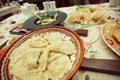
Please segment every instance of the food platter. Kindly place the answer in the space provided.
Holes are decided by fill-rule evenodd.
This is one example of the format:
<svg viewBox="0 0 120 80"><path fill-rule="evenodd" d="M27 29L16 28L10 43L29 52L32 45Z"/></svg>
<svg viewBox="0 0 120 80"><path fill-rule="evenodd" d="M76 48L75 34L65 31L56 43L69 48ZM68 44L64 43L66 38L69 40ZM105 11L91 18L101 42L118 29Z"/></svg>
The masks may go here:
<svg viewBox="0 0 120 80"><path fill-rule="evenodd" d="M120 56L120 45L113 36L114 31L118 30L119 28L120 30L120 20L114 20L110 21L104 24L101 30L101 34L104 41L109 48L119 56Z"/></svg>
<svg viewBox="0 0 120 80"><path fill-rule="evenodd" d="M70 42L74 46L75 49L75 52L71 54L68 55L70 57L68 58L70 61L72 61L70 64L71 66L68 67L67 70L61 76L59 76L59 80L69 80L72 76L77 70L78 69L82 61L83 58L83 55L84 55L84 45L83 45L83 42L82 39L74 32L71 30L60 26L49 26L49 27L43 27L43 28L36 29L25 34L18 39L10 46L7 51L5 52L5 54L2 56L0 63L1 66L0 66L0 78L1 80L12 80L13 78L16 79L16 75L17 75L17 79L18 77L21 78L21 77L18 76L21 76L22 75L23 76L23 74L20 73L22 72L22 70L20 70L19 74L18 73L15 75L15 74L11 75L11 68L10 65L14 62L14 60L16 60L17 59L17 56L19 58L18 61L13 64L17 64L19 62L19 59L21 60L23 57L20 58L20 56L18 56L19 55L21 54L23 56L25 52L22 52L20 54L16 55L17 53L14 53L15 50L18 49L19 51L23 51L23 50L21 50L21 48L20 47L24 47L26 51L28 49L24 47L26 43L28 44L27 41L29 42L29 40L31 41L30 39L32 39L34 37L35 38L35 37L40 37L41 36L40 40L42 40L43 41L43 39L41 39L42 37L48 34L49 35L50 34L58 35L61 36L61 39L63 42L66 42L67 41L67 42ZM33 72L32 72L32 75L30 76L30 75L25 75L25 78L32 80L32 79L35 79L35 78L31 78L31 76L33 77L35 77L36 75L33 75L34 74L34 70L32 68ZM25 47L27 47L30 48L29 50L31 51L31 49L34 49L37 48L38 51L38 46L36 47L36 45L38 45L38 44L34 44L34 48L33 48L33 45L30 46L30 45ZM63 65L60 65L58 64L56 66L54 66L54 68L53 67L54 71L60 70L55 67L59 65L60 66L63 66ZM16 72L16 71L19 71L19 69L22 69L21 65L20 65L21 68L18 68L19 66L17 66L16 70L12 70ZM30 57L30 59L28 60L27 61L29 61L32 57L30 56L25 58L26 59ZM22 61L22 63L19 64L25 63L24 62L26 62L26 60ZM49 48L46 49L47 50L43 49L43 53L44 51L48 50ZM60 60L61 63L65 62L65 60L64 61ZM48 74L51 75L53 72ZM53 37L55 38L54 36L51 36L53 38ZM48 41L50 37L48 37ZM64 44L60 44L60 45L64 45ZM28 43L31 44L32 42ZM69 47L66 48L69 49ZM67 51L70 51L70 50L67 50ZM49 70L49 67L47 68ZM36 71L36 68L35 68L35 71ZM39 73L39 71L36 72ZM45 76L45 78L48 76ZM47 65L49 66L50 64ZM16 67L12 68L13 69ZM50 42L49 44L51 44ZM32 48L30 48L31 46ZM54 54L52 54L53 56ZM64 59L66 59L65 57ZM16 65L14 65L15 67ZM31 70L29 69L29 71ZM55 41L53 42L54 43ZM35 55L35 52L34 55ZM16 58L15 55L16 55ZM26 72L23 72L26 73ZM59 39L57 38L57 39ZM43 43L43 44L45 44ZM43 59L44 60L44 58ZM55 60L55 61L57 61ZM44 61L44 62L46 62ZM55 62L53 61L53 62ZM57 69L55 70L55 69ZM49 80L49 78L48 79ZM33 39L34 40L34 39ZM40 45L41 46L41 45ZM49 45L48 45L49 46ZM62 46L63 47L63 46ZM50 48L51 48L51 47ZM23 48L22 48L23 49ZM56 49L55 49L56 50ZM22 53L23 53L23 54ZM64 54L65 55L65 54ZM13 56L13 57L12 56ZM12 57L12 58L11 58ZM33 60L34 61L34 60ZM61 62L62 61L62 62ZM26 64L25 64L26 65ZM21 75L20 75L21 74ZM31 78L31 79L30 78ZM24 79L23 80L24 80Z"/></svg>
<svg viewBox="0 0 120 80"><path fill-rule="evenodd" d="M63 22L64 26L73 30L75 30L85 28L92 26L93 26L106 23L107 22L116 18L116 19L120 17L119 16L115 14L115 12L108 10L105 9L101 7L96 6L92 7L94 6L76 6L75 9L75 11L68 13L67 19ZM114 14L114 16L112 15L110 14Z"/></svg>
<svg viewBox="0 0 120 80"><path fill-rule="evenodd" d="M79 29L84 27L93 26L91 25L101 24L107 21L107 17L105 13L104 14L104 9L101 8L97 6L96 7L88 6L83 6L79 7L79 5L76 9L76 11L69 13L67 18L64 23L66 24L64 25L69 25L69 28L74 29Z"/></svg>
<svg viewBox="0 0 120 80"><path fill-rule="evenodd" d="M33 16L28 19L23 23L23 27L27 29L33 29L47 26L52 26L58 24L62 22L67 18L67 14L63 12L55 11L51 12L39 13L37 14L38 16L43 15L47 13L50 17L53 17L57 12L58 16L55 21L54 21L51 23L46 24L42 25L40 24L36 24L35 22L38 18L35 16Z"/></svg>

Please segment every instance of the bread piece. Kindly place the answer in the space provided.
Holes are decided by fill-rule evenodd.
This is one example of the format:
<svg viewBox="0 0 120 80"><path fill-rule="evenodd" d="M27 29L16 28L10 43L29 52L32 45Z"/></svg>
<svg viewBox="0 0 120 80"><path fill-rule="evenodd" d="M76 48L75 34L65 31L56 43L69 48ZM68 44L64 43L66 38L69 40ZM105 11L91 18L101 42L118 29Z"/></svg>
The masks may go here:
<svg viewBox="0 0 120 80"><path fill-rule="evenodd" d="M119 28L115 30L114 30L112 34L112 35L119 44L120 44L120 28Z"/></svg>

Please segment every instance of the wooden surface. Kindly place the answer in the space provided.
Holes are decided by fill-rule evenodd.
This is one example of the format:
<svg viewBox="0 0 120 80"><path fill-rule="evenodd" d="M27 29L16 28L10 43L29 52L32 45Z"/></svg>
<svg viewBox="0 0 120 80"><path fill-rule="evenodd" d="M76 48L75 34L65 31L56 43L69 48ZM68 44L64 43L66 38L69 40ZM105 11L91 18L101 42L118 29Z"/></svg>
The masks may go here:
<svg viewBox="0 0 120 80"><path fill-rule="evenodd" d="M80 67L80 69L83 69L93 71L106 73L116 75L120 75L120 60L115 60L101 59L83 59L83 61Z"/></svg>
<svg viewBox="0 0 120 80"><path fill-rule="evenodd" d="M78 29L80 30L75 30L75 31L78 35L87 37L88 33L88 30L86 29Z"/></svg>

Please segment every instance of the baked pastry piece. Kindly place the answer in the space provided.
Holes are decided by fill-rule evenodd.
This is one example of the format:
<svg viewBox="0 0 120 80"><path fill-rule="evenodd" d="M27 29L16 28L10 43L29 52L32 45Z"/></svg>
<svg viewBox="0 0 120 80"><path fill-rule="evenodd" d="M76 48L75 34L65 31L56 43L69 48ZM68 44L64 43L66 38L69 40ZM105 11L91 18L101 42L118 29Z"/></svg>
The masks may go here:
<svg viewBox="0 0 120 80"><path fill-rule="evenodd" d="M113 31L112 35L119 44L120 44L120 28L117 28L117 29Z"/></svg>

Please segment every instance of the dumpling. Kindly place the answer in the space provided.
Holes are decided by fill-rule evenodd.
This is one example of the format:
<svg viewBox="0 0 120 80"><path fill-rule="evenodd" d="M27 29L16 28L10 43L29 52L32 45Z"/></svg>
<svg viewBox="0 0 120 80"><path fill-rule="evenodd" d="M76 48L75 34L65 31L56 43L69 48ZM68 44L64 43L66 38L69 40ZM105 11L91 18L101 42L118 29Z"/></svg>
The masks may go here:
<svg viewBox="0 0 120 80"><path fill-rule="evenodd" d="M60 41L52 43L49 47L49 51L52 51L55 52L53 51L58 52L69 55L75 53L76 52L74 44L70 41Z"/></svg>
<svg viewBox="0 0 120 80"><path fill-rule="evenodd" d="M24 76L23 80L50 80L48 78L48 74L45 72L40 71L42 70L35 69L31 69L33 70L29 70L26 75L27 76Z"/></svg>
<svg viewBox="0 0 120 80"><path fill-rule="evenodd" d="M14 79L23 80L23 78L28 70L24 67L23 63L23 59L21 59L18 61L13 65L12 66L10 62L9 67L9 73L14 76Z"/></svg>
<svg viewBox="0 0 120 80"><path fill-rule="evenodd" d="M43 71L45 71L47 66L48 58L48 53L49 55L48 49L44 49L44 51L42 52L40 57L38 61L39 65L39 68Z"/></svg>
<svg viewBox="0 0 120 80"><path fill-rule="evenodd" d="M44 47L48 45L50 43L47 41L48 40L39 36L36 37L33 37L28 40L28 44L33 47L38 48Z"/></svg>
<svg viewBox="0 0 120 80"><path fill-rule="evenodd" d="M56 60L58 58L62 56L63 55L65 54L55 52L51 52L49 55L49 60L48 58L49 63Z"/></svg>
<svg viewBox="0 0 120 80"><path fill-rule="evenodd" d="M47 67L48 71L47 69L50 79L54 80L58 80L56 79L61 78L66 71L70 69L69 68L71 65L71 63L68 56L66 55L64 55L58 58L54 61L53 61L49 64L48 65L48 69Z"/></svg>
<svg viewBox="0 0 120 80"><path fill-rule="evenodd" d="M28 69L32 69L38 67L38 63L37 62L42 51L41 49L30 48L26 50L25 53L26 53L23 58L24 62L23 62L25 67Z"/></svg>
<svg viewBox="0 0 120 80"><path fill-rule="evenodd" d="M63 53L68 55L71 54L75 53L76 52L74 44L70 41L62 41L60 45L59 46L59 51Z"/></svg>
<svg viewBox="0 0 120 80"><path fill-rule="evenodd" d="M14 49L9 57L10 58L10 62L14 64L22 58L25 54L25 52L27 48L25 47L20 46Z"/></svg>
<svg viewBox="0 0 120 80"><path fill-rule="evenodd" d="M60 34L56 32L57 33L53 32L55 33L50 33L45 35L44 38L46 39L51 43L58 42L56 41L61 41L62 39L60 36Z"/></svg>

